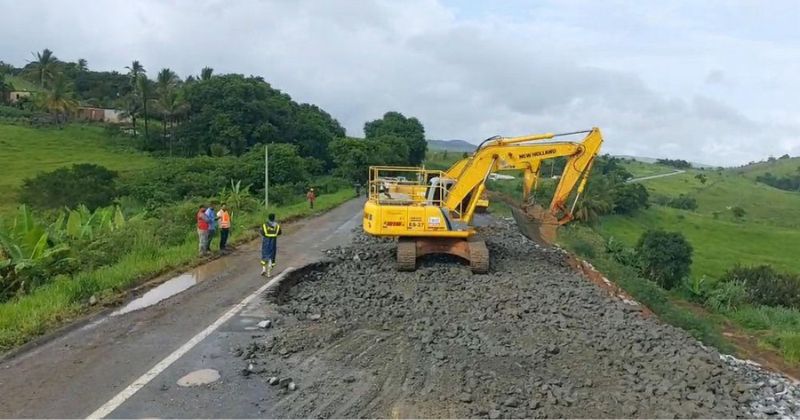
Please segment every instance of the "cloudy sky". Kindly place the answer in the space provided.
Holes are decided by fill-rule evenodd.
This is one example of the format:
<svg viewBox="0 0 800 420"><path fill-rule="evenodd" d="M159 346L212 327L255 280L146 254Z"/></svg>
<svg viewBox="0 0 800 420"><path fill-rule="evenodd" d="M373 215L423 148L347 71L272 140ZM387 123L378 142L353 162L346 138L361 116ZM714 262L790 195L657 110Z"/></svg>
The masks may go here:
<svg viewBox="0 0 800 420"><path fill-rule="evenodd" d="M363 123L393 109L420 118L430 138L478 141L489 136L568 131L596 126L605 130L605 152L656 157L682 158L703 163L730 165L787 153L800 156L800 1L499 1L274 1L70 1L0 0L0 10L8 11L0 28L0 60L23 66L34 51L50 47L63 60L87 59L91 69L124 71L124 66L138 58L150 73L167 66L184 77L210 65L215 71L260 75L298 101L318 104L337 118L352 136L362 136Z"/></svg>

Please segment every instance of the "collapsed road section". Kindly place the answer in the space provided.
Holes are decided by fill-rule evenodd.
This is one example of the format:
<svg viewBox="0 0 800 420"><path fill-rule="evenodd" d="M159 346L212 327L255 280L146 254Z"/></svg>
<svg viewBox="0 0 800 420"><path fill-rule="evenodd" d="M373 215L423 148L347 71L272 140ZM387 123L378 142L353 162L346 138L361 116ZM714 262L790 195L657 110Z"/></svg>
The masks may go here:
<svg viewBox="0 0 800 420"><path fill-rule="evenodd" d="M488 275L472 275L468 266L434 258L423 259L417 272L401 273L394 270L394 243L358 234L350 246L328 250L330 262L301 269L266 297L275 315L267 334L254 339L247 347L234 349L250 379L263 382L265 397L256 404L262 415L273 417L490 417L759 417L800 415L797 402L800 392L789 380L706 348L685 332L643 315L635 307L611 296L570 269L561 250L538 248L503 220L482 228L494 258Z"/></svg>

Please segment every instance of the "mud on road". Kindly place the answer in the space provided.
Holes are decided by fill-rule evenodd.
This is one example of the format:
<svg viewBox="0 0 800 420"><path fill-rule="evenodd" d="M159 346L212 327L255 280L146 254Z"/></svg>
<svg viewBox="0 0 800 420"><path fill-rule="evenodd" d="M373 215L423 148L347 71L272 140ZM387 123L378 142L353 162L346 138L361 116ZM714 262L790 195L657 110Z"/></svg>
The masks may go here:
<svg viewBox="0 0 800 420"><path fill-rule="evenodd" d="M358 235L351 246L327 251L331 262L302 269L267 297L274 312L271 328L245 348L234 349L250 379L264 382L265 397L256 404L269 415L279 417L659 417L762 417L772 415L797 415L797 389L786 380L707 349L683 331L641 315L637 308L618 300L572 271L560 250L538 248L502 220L483 229L493 259L489 275L472 275L467 265L434 257L423 261L415 273L399 273L394 270L394 242ZM295 382L297 390L287 390L288 382Z"/></svg>

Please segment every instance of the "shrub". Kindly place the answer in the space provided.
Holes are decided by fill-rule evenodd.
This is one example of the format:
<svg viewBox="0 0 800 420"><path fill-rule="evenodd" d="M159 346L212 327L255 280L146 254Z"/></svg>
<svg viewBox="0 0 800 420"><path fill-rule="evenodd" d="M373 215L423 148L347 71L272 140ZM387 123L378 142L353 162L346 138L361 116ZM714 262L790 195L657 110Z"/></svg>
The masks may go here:
<svg viewBox="0 0 800 420"><path fill-rule="evenodd" d="M681 193L678 197L670 197L662 195L658 195L653 198L653 202L659 205L665 206L678 209L691 210L696 210L698 206L695 198L689 196Z"/></svg>
<svg viewBox="0 0 800 420"><path fill-rule="evenodd" d="M694 301L699 301L701 302L705 300L709 293L708 281L705 275L698 277L686 277L684 283L684 287L690 299Z"/></svg>
<svg viewBox="0 0 800 420"><path fill-rule="evenodd" d="M698 207L696 199L684 194L680 194L679 196L674 198L670 199L667 205L672 208L688 210L696 210Z"/></svg>
<svg viewBox="0 0 800 420"><path fill-rule="evenodd" d="M150 208L194 197L206 197L211 196L230 186L232 180L241 181L241 185L251 185L251 190L255 191L264 189L264 151L262 147L240 156L182 158L165 160L161 165L122 179L120 183L121 194L129 195L146 204ZM310 177L304 159L298 155L296 146L285 144L271 144L269 148L269 179L271 196L276 184L302 184L301 191L309 181Z"/></svg>
<svg viewBox="0 0 800 420"><path fill-rule="evenodd" d="M185 241L188 233L194 231L195 223L195 216L198 211L200 204L207 204L208 200L197 199L192 201L159 208L149 211L145 225L156 226L152 231L148 231L154 240L165 246L177 245Z"/></svg>
<svg viewBox="0 0 800 420"><path fill-rule="evenodd" d="M572 242L572 248L574 252L583 257L588 258L595 258L595 250L591 243L585 240L578 239Z"/></svg>
<svg viewBox="0 0 800 420"><path fill-rule="evenodd" d="M28 110L21 109L16 107L8 106L4 106L0 105L0 117L5 118L16 119L29 118L33 116L33 112Z"/></svg>
<svg viewBox="0 0 800 420"><path fill-rule="evenodd" d="M740 219L745 216L746 212L742 207L738 206L735 206L731 208L731 210L735 218Z"/></svg>
<svg viewBox="0 0 800 420"><path fill-rule="evenodd" d="M649 200L649 194L644 186L638 183L623 183L616 186L613 191L614 212L620 214L630 214L640 209L649 207L648 198Z"/></svg>
<svg viewBox="0 0 800 420"><path fill-rule="evenodd" d="M630 267L638 267L638 259L635 250L631 248L627 248L620 242L611 237L607 241L605 245L605 251L617 262Z"/></svg>
<svg viewBox="0 0 800 420"><path fill-rule="evenodd" d="M25 179L20 196L21 201L41 209L74 208L82 204L93 210L99 207L110 205L117 194L115 183L117 173L99 165L91 164L76 164L69 168L60 168L54 171L42 173L33 178Z"/></svg>
<svg viewBox="0 0 800 420"><path fill-rule="evenodd" d="M272 186L269 189L269 200L270 206L277 205L287 205L301 202L305 199L306 187L304 183L300 183L296 184L287 184Z"/></svg>
<svg viewBox="0 0 800 420"><path fill-rule="evenodd" d="M693 248L681 233L675 232L667 232L660 230L647 230L640 238L635 248L642 274L666 289L673 289L689 273L692 260Z"/></svg>
<svg viewBox="0 0 800 420"><path fill-rule="evenodd" d="M352 188L352 183L349 182L341 178L330 176L326 176L315 179L312 186L321 194L331 194L343 189L348 188Z"/></svg>
<svg viewBox="0 0 800 420"><path fill-rule="evenodd" d="M747 301L747 292L744 282L738 281L733 281L731 282L721 283L709 293L709 296L706 302L708 306L718 311L727 311L734 310Z"/></svg>
<svg viewBox="0 0 800 420"><path fill-rule="evenodd" d="M793 274L778 272L768 265L764 265L752 267L737 266L736 266L725 273L720 279L721 283L742 282L746 289L749 303L771 306L783 306L789 308L800 308L800 277Z"/></svg>
<svg viewBox="0 0 800 420"><path fill-rule="evenodd" d="M656 163L662 165L669 166L680 169L688 169L692 167L691 163L684 160L676 159L657 159Z"/></svg>

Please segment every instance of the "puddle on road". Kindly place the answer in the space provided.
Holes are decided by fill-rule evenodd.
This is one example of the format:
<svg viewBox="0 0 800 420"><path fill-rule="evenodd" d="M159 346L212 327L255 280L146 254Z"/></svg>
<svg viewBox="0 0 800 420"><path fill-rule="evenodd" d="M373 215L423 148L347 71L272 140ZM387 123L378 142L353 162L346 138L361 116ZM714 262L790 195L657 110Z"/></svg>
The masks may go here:
<svg viewBox="0 0 800 420"><path fill-rule="evenodd" d="M121 315L150 306L162 301L167 298L175 295L197 284L197 277L191 273L186 273L169 280L162 284L150 290L140 297L128 303L127 305L111 314L113 316Z"/></svg>
<svg viewBox="0 0 800 420"><path fill-rule="evenodd" d="M188 272L172 278L152 289L148 291L143 295L131 301L126 305L120 309L112 313L111 316L118 316L154 305L170 297L182 292L199 283L208 279L217 277L223 274L231 267L237 264L237 256L228 256L213 260Z"/></svg>
<svg viewBox="0 0 800 420"><path fill-rule="evenodd" d="M198 386L208 384L216 381L220 379L220 375L218 371L213 369L202 369L200 370L194 371L184 376L177 381L177 385L184 387Z"/></svg>

